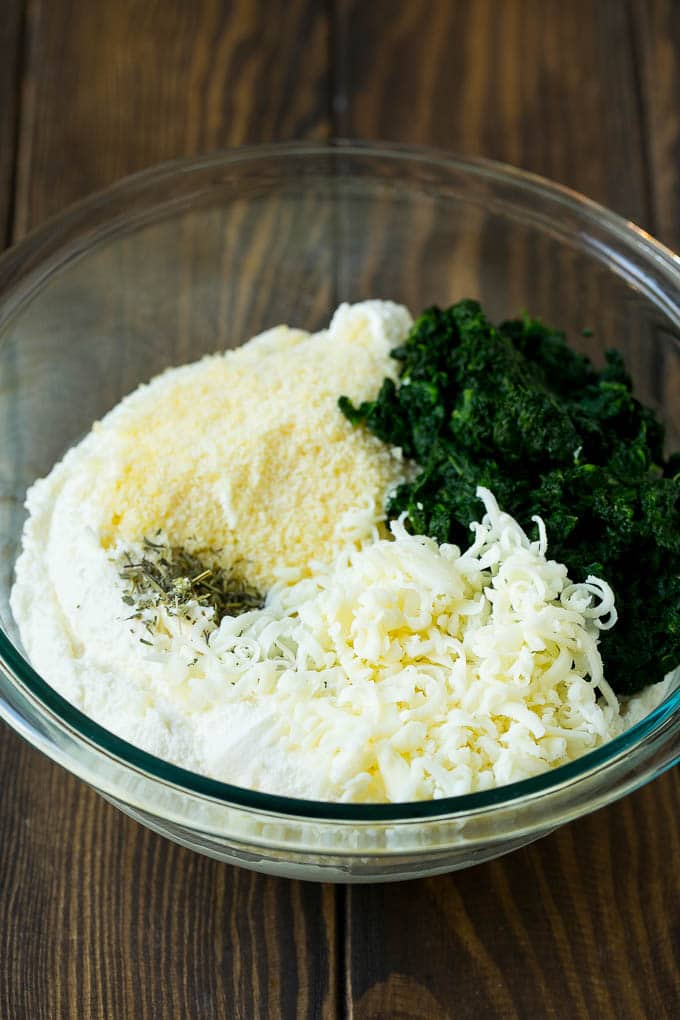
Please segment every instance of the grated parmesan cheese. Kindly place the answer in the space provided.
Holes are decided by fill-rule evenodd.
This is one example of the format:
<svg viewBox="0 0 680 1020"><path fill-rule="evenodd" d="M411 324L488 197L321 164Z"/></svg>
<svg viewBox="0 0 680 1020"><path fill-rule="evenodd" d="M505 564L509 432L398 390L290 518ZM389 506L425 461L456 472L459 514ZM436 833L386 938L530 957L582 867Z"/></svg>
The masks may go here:
<svg viewBox="0 0 680 1020"><path fill-rule="evenodd" d="M387 374L395 378L398 366L388 353L404 339L412 321L406 309L390 302L368 301L353 306L341 305L327 330L313 335L280 325L239 348L169 371L127 397L97 426L86 451L93 459L86 474L81 472L78 500L88 521L107 547L121 538L131 542L162 528L173 544L191 548L210 547L221 550L225 566L239 561L246 578L263 591L273 584L279 568L303 569L310 558L331 558L338 548L337 524L346 511L368 496L379 513L387 488L404 478L404 465L396 452L362 430L354 429L337 410L338 395L345 392L357 402L370 397Z"/></svg>

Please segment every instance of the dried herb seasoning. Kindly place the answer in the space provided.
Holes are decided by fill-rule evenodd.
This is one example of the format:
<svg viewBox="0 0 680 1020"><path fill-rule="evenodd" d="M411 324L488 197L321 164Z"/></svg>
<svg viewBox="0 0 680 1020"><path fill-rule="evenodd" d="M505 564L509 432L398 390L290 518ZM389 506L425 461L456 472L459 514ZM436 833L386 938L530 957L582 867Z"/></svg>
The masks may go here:
<svg viewBox="0 0 680 1020"><path fill-rule="evenodd" d="M263 596L235 573L222 567L217 560L218 551L207 549L190 552L183 548L161 542L156 535L154 540L144 537L140 554L123 551L116 561L120 577L126 583L122 601L134 610L129 618L144 619L148 629L152 632L154 622L149 620L145 611L163 607L172 616L186 616L189 606L196 605L213 610L215 623L227 616L234 616L263 607Z"/></svg>

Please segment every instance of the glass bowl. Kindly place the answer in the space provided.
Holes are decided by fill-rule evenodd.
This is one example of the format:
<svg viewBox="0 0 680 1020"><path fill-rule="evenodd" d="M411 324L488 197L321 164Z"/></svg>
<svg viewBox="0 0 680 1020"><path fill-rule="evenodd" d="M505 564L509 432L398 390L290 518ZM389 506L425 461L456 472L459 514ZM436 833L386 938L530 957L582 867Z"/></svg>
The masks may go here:
<svg viewBox="0 0 680 1020"><path fill-rule="evenodd" d="M346 143L247 148L145 171L74 207L27 238L0 259L0 709L8 724L40 750L90 784L123 811L178 843L228 862L274 874L326 881L394 880L455 870L503 854L633 790L679 760L680 694L678 688L641 723L579 761L526 781L479 794L410 804L354 805L296 800L222 784L152 757L92 722L50 688L26 661L7 599L21 535L25 491L122 396L165 368L241 342L280 321L313 330L325 324L337 303L381 296L405 303L415 312L432 303L446 304L465 296L479 297L495 318L527 310L568 331L571 343L599 360L609 345L623 349L639 394L665 417L671 446L677 447L680 430L680 260L641 230L573 192L507 166L425 150Z"/></svg>

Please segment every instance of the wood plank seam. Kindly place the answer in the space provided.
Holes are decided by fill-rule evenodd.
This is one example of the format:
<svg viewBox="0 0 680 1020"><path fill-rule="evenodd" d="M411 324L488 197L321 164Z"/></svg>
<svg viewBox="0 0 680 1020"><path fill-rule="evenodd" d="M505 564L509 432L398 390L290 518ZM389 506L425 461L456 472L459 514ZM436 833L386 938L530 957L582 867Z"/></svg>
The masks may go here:
<svg viewBox="0 0 680 1020"><path fill-rule="evenodd" d="M26 233L29 227L27 208L27 191L30 173L31 146L35 121L35 83L30 72L34 42L38 28L40 6L38 0L25 0L23 16L21 70L20 87L15 156L15 170L13 184L11 232L9 242L14 243Z"/></svg>
<svg viewBox="0 0 680 1020"><path fill-rule="evenodd" d="M655 189L651 145L651 131L649 113L649 97L647 93L644 70L645 58L644 48L640 35L640 26L636 17L634 5L636 0L627 0L627 18L632 60L632 73L635 95L637 102L637 114L640 127L642 179L645 220L641 225L654 234L657 228L655 212Z"/></svg>
<svg viewBox="0 0 680 1020"><path fill-rule="evenodd" d="M6 174L5 194L0 196L0 247L6 247L12 242L15 216L15 194L18 171L18 153L22 106L22 84L26 63L26 40L27 0L15 0L10 9L4 11L5 23L2 30L10 32L8 42L13 45L10 53L7 58L5 86L8 90L8 95L2 99L8 106L13 105L13 110L7 117L10 125L6 130L8 136L2 140L3 147L9 170ZM0 188L4 184L0 178Z"/></svg>

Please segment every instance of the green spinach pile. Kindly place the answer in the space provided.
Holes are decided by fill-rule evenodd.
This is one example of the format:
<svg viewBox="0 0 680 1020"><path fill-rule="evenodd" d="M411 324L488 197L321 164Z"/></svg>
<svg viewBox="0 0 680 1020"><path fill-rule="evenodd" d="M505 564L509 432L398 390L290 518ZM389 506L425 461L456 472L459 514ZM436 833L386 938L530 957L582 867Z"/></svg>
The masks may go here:
<svg viewBox="0 0 680 1020"><path fill-rule="evenodd" d="M464 300L447 309L429 308L414 324L404 345L391 353L401 362L400 383L385 379L376 399L356 407L344 396L338 406L353 424L363 424L380 439L399 447L421 467L414 480L402 485L390 496L386 512L391 519L406 511L409 530L463 546L470 542L469 523L479 517L478 484L490 488L501 506L530 531L532 514L545 520L551 557L566 564L573 581L594 573L607 581L614 590L620 620L614 629L603 633L600 646L608 680L618 694L629 695L658 680L680 663L680 454L663 460L664 429L651 411L636 400L620 354L610 351L602 372L566 345L564 334L528 317L492 326L476 301Z"/></svg>

